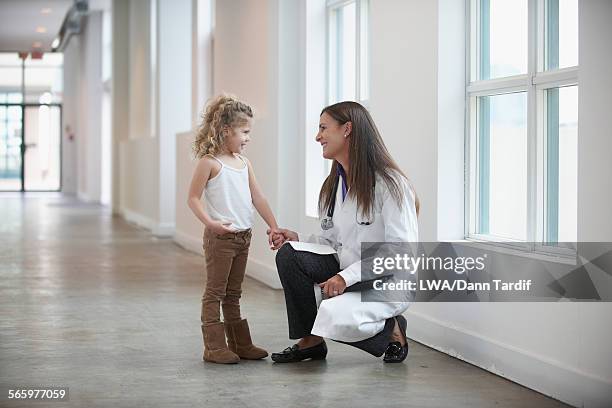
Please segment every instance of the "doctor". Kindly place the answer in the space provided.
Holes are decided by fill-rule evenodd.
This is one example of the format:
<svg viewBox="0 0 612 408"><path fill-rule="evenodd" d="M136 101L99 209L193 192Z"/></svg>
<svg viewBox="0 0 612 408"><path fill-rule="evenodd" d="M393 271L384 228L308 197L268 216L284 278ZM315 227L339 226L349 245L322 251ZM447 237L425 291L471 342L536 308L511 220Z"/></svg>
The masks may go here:
<svg viewBox="0 0 612 408"><path fill-rule="evenodd" d="M276 257L277 268L285 295L290 339L300 339L296 344L272 355L273 362L282 363L295 362L307 359L325 359L327 354L326 338L352 345L378 357L384 354L384 362L402 362L409 352L406 337L406 321L401 314L409 307L409 302L362 302L360 292L344 292L346 288L361 280L360 260L361 242L414 242L418 240L417 218L419 202L408 180L391 157L368 111L357 102L341 102L324 108L320 116L319 129L316 139L322 146L324 158L333 160L330 173L324 182L319 197L319 210L321 221L320 234L305 237L284 228L275 234L268 232L275 249L280 248ZM286 241L303 241L329 245L336 249L338 255L324 255L294 250L291 245L281 245ZM319 284L328 299L322 301L318 310L313 289L314 284Z"/></svg>

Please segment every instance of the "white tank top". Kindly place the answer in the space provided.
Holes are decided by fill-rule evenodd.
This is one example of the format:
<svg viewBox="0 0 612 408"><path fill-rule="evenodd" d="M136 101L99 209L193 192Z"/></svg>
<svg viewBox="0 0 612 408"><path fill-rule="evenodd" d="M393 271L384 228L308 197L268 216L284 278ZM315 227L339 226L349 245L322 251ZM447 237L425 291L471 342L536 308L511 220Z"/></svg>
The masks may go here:
<svg viewBox="0 0 612 408"><path fill-rule="evenodd" d="M238 169L225 165L222 161L211 155L211 157L221 164L221 168L218 174L207 182L204 193L205 203L209 216L215 220L223 222L231 222L231 228L238 230L245 230L253 227L254 208L249 185L249 178L248 167L244 159L240 156L238 156L245 165L242 169Z"/></svg>

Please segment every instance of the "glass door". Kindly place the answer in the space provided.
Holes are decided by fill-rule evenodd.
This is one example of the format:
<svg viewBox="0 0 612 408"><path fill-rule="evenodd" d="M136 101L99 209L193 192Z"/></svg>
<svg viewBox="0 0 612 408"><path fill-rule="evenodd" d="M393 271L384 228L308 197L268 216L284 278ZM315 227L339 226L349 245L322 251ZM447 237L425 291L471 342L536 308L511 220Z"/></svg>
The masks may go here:
<svg viewBox="0 0 612 408"><path fill-rule="evenodd" d="M61 106L57 105L35 104L0 104L0 191L59 191L61 187Z"/></svg>
<svg viewBox="0 0 612 408"><path fill-rule="evenodd" d="M24 137L24 191L58 191L60 187L60 168L61 157L60 153L61 113L60 107L55 105L27 105L25 109L23 133Z"/></svg>
<svg viewBox="0 0 612 408"><path fill-rule="evenodd" d="M22 191L23 187L22 179L23 173L22 134L23 126L23 108L19 105L9 105L5 104L0 106L0 191Z"/></svg>
<svg viewBox="0 0 612 408"><path fill-rule="evenodd" d="M0 52L0 191L59 191L61 187L61 116L63 65L63 55L59 53L32 53Z"/></svg>

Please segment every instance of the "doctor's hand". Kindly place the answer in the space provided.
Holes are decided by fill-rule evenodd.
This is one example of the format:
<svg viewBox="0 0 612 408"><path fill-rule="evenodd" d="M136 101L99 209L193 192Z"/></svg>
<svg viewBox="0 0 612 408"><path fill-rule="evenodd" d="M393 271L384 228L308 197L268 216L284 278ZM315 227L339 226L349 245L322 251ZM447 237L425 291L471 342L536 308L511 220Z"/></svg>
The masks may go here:
<svg viewBox="0 0 612 408"><path fill-rule="evenodd" d="M266 232L268 236L268 242L271 250L272 249L279 249L276 247L280 247L283 244L285 240L280 228L276 227L272 228L273 227L269 228L268 228Z"/></svg>
<svg viewBox="0 0 612 408"><path fill-rule="evenodd" d="M344 279L341 275L337 274L325 282L319 284L320 287L323 288L323 292L326 297L332 297L340 295L345 291L346 287L346 283Z"/></svg>

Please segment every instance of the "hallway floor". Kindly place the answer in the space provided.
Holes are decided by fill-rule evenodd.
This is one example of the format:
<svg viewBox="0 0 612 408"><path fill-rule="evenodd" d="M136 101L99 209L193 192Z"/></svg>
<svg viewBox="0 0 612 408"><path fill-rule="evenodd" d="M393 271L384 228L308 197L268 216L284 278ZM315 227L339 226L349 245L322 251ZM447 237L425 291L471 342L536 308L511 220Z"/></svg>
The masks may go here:
<svg viewBox="0 0 612 408"><path fill-rule="evenodd" d="M329 341L328 360L276 366L269 359L230 366L203 363L199 314L204 270L202 256L181 249L169 239L160 239L113 216L104 207L79 202L72 198L53 194L0 194L0 344L0 406L104 407L312 407L560 407L564 404L412 341L409 358L404 364L389 365L353 348ZM254 341L271 351L278 351L289 345L283 294L248 278L244 284L243 311L251 323ZM6 400L7 387L28 386L69 386L69 402L20 402Z"/></svg>

